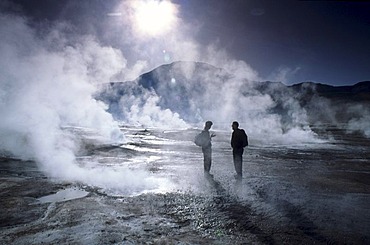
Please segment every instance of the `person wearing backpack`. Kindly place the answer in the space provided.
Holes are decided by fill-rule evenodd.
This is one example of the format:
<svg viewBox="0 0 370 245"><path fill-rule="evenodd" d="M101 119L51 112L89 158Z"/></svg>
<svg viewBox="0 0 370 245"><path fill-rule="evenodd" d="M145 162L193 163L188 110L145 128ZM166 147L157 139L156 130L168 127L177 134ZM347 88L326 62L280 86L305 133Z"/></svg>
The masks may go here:
<svg viewBox="0 0 370 245"><path fill-rule="evenodd" d="M207 121L202 132L196 136L195 140L195 144L202 147L202 149L204 160L204 171L205 175L210 176L210 171L212 159L212 149L211 138L217 135L213 134L211 135L209 131L213 124L211 121Z"/></svg>
<svg viewBox="0 0 370 245"><path fill-rule="evenodd" d="M239 129L239 123L235 120L232 124L233 134L232 132L231 142L231 146L233 150L233 160L236 173L236 179L241 180L242 178L242 164L243 160L242 158L244 150L244 147L248 146L248 139L247 135L243 129Z"/></svg>

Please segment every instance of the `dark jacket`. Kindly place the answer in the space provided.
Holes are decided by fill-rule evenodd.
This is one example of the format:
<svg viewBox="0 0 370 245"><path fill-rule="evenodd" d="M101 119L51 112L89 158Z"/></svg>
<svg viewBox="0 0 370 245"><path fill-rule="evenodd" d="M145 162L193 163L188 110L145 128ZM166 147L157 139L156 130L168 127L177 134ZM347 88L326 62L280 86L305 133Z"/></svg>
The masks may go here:
<svg viewBox="0 0 370 245"><path fill-rule="evenodd" d="M210 148L212 146L210 132L206 130L203 130L202 133L204 140L204 145L201 147L206 148Z"/></svg>
<svg viewBox="0 0 370 245"><path fill-rule="evenodd" d="M248 145L248 139L247 135L243 129L237 129L233 131L231 140L231 144L232 148L243 148Z"/></svg>

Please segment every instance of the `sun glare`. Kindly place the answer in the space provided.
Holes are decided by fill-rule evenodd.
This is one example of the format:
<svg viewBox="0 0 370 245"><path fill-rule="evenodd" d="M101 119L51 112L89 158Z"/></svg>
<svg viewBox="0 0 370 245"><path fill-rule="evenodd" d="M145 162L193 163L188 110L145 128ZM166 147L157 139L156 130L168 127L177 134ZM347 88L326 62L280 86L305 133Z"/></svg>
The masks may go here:
<svg viewBox="0 0 370 245"><path fill-rule="evenodd" d="M157 36L165 33L171 30L176 26L177 22L177 8L174 4L169 1L161 0L144 0L140 1L134 1L133 10L134 8L134 19L136 28L140 33L145 34L152 36Z"/></svg>

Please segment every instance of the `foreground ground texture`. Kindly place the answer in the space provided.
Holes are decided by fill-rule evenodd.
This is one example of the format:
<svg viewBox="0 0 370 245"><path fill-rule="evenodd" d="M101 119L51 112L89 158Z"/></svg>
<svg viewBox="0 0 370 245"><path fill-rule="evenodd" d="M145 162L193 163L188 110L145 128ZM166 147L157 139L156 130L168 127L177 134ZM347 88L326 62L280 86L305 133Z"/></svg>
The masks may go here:
<svg viewBox="0 0 370 245"><path fill-rule="evenodd" d="M203 177L202 158L199 148L190 144L171 144L164 149L163 144L145 144L146 148L162 150L144 154L158 155L158 159L145 165L148 171L164 175L184 188L174 191L134 195L112 195L100 188L77 183L56 181L47 177L39 170L34 162L0 157L0 244L370 244L370 153L368 140L353 135L333 145L322 147L259 147L251 145L245 153L244 162L244 177L242 181L235 181L230 152L226 143L214 143L212 177ZM126 150L119 147L106 147L99 149L95 149L93 154L117 156ZM169 139L175 137L170 133L144 131L142 138L156 137ZM170 159L159 157L167 152L172 155ZM65 190L63 198L54 195ZM139 147L144 146L142 142L135 145ZM222 142L222 132L218 136ZM225 142L229 138L225 133ZM46 199L53 194L54 198Z"/></svg>

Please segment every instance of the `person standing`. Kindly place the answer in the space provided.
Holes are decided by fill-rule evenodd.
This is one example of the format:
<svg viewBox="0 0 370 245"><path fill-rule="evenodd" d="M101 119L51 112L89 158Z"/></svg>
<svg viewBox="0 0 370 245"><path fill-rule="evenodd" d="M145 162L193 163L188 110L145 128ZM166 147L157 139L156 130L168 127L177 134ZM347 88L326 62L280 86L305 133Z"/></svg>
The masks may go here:
<svg viewBox="0 0 370 245"><path fill-rule="evenodd" d="M241 178L242 180L242 164L243 160L242 158L244 150L244 147L248 146L248 139L247 135L243 129L239 129L239 123L235 120L232 124L233 134L232 132L231 142L231 146L233 150L233 160L236 173L236 178L240 180Z"/></svg>
<svg viewBox="0 0 370 245"><path fill-rule="evenodd" d="M215 134L213 134L211 135L209 131L213 124L211 121L207 121L201 134L202 140L202 146L201 144L204 160L204 172L206 175L210 175L210 171L212 160L212 147L211 138L215 136Z"/></svg>

